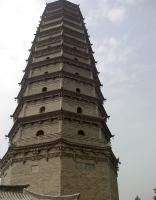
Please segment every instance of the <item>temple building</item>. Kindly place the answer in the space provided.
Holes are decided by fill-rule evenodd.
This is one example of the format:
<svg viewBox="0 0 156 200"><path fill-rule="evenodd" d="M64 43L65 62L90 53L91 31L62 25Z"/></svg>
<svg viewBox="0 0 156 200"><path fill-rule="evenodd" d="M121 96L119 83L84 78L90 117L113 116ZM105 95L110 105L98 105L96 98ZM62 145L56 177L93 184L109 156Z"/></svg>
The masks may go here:
<svg viewBox="0 0 156 200"><path fill-rule="evenodd" d="M117 182L118 160L112 152L111 143L112 134L106 124L108 116L103 105L105 99L100 88L102 85L98 77L99 72L97 71L96 64L93 54L92 45L89 40L89 36L79 6L66 0L61 0L50 3L48 3L44 11L31 48L30 53L21 83L21 88L17 97L18 105L12 116L14 123L7 137L9 138L9 147L7 152L1 160L0 165L1 186L0 187L0 199L12 200L16 199L28 199L35 200L39 199L56 200L62 199L66 200L75 200L79 198L81 200L118 200L118 186Z"/></svg>

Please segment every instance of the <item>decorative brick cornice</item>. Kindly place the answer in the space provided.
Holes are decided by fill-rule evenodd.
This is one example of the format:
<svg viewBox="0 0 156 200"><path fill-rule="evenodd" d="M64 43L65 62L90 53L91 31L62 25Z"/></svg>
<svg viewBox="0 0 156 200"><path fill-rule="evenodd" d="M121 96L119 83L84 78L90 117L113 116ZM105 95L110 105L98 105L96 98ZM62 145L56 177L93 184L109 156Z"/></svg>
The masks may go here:
<svg viewBox="0 0 156 200"><path fill-rule="evenodd" d="M60 23L59 26L51 28L51 29L43 31L44 32L37 32L37 36L40 37L44 37L49 35L50 37L50 35L60 33L62 30L62 23Z"/></svg>
<svg viewBox="0 0 156 200"><path fill-rule="evenodd" d="M59 34L61 35L54 36L50 38L44 40L38 41L36 42L35 46L38 47L44 46L47 45L47 46L52 44L61 42L62 40L62 33Z"/></svg>
<svg viewBox="0 0 156 200"><path fill-rule="evenodd" d="M16 132L19 127L24 124L40 121L44 121L50 119L64 119L64 118L82 121L82 122L98 124L105 130L105 133L108 138L112 137L112 136L106 124L106 118L96 117L71 112L63 110L60 110L56 111L50 112L34 115L33 115L26 117L21 118L17 118L13 126L8 135L9 138L12 138Z"/></svg>
<svg viewBox="0 0 156 200"><path fill-rule="evenodd" d="M27 96L23 96L20 100L20 101L15 111L12 116L16 118L16 117L20 111L24 103L38 100L43 99L49 98L62 97L67 97L79 100L85 102L93 103L100 107L101 109L99 110L103 110L103 108L101 107L103 103L103 101L102 101L96 97L89 96L84 94L81 94L67 90L66 90L62 88L61 89L45 92L44 92L37 94ZM106 113L105 111L104 113Z"/></svg>
<svg viewBox="0 0 156 200"><path fill-rule="evenodd" d="M82 82L82 83L91 85L96 87L97 91L99 91L98 88L98 87L102 85L101 84L97 78L97 80L91 79L89 79L85 77L79 76L75 74L74 74L61 70L62 71L52 72L54 73L49 73L33 77L29 78L22 79L22 84L21 82L22 86L21 89L17 97L17 99L20 99L24 92L28 84L30 84L34 82L49 80L49 79L64 78L72 79L76 81Z"/></svg>
<svg viewBox="0 0 156 200"><path fill-rule="evenodd" d="M66 12L62 12L64 11L57 13L53 14L50 14L43 18L44 22L51 21L49 20L54 20L59 18L64 17L70 20L71 18L73 22L74 20L74 22L79 24L83 22L84 21Z"/></svg>
<svg viewBox="0 0 156 200"><path fill-rule="evenodd" d="M73 142L61 138L54 141L49 142L25 146L19 146L21 147L14 146L10 146L6 154L3 158L1 162L0 168L2 172L10 165L10 161L12 163L21 162L24 164L27 160L36 161L34 160L46 159L46 160L50 159L54 157L71 157L74 159L79 158L87 160L94 160L97 162L101 161L106 162L110 162L115 172L117 173L118 168L118 164L119 162L114 155L112 151L111 146L106 144L105 146L101 147L93 145L85 145L78 143ZM20 153L20 157L16 156ZM42 151L42 154L39 153ZM30 155L29 153L31 153L31 157Z"/></svg>
<svg viewBox="0 0 156 200"><path fill-rule="evenodd" d="M63 31L63 33L65 33L69 34L74 37L78 38L83 41L84 40L85 42L85 34L81 32L80 31L75 29L75 30L68 27L63 23L63 21L56 27L52 27L52 28L47 30L43 30L41 33L41 31L37 33L37 36L40 37L45 37L49 35L50 37L52 34L56 34L59 33Z"/></svg>
<svg viewBox="0 0 156 200"><path fill-rule="evenodd" d="M52 79L59 78L67 78L77 80L80 82L94 86L96 85L94 84L98 84L95 80L84 77L74 74L61 70L61 71L54 72L41 75L32 77L27 79L26 78L26 82L31 84L32 83L40 81Z"/></svg>
<svg viewBox="0 0 156 200"><path fill-rule="evenodd" d="M45 56L53 53L57 53L61 51L62 49L64 53L69 53L71 55L77 56L81 58L88 59L89 59L89 53L86 53L88 52L77 50L79 49L72 48L64 44L64 41L63 44L56 44L55 46L51 47L49 47L45 49L38 51L33 52L32 55L33 56L36 58L39 57Z"/></svg>
<svg viewBox="0 0 156 200"><path fill-rule="evenodd" d="M61 56L57 56L59 57L52 58L48 60L41 61L39 62L31 63L29 64L33 67L42 66L49 64L60 63L66 63L70 62L69 63L74 65L80 67L87 69L91 69L93 67L89 64L88 64L81 62L80 61L71 59L66 57Z"/></svg>
<svg viewBox="0 0 156 200"><path fill-rule="evenodd" d="M64 7L70 8L71 10L75 11L76 9L76 12L79 8L79 6L71 2L63 0L59 1L53 2L47 4L46 10L54 10L61 7L61 6Z"/></svg>

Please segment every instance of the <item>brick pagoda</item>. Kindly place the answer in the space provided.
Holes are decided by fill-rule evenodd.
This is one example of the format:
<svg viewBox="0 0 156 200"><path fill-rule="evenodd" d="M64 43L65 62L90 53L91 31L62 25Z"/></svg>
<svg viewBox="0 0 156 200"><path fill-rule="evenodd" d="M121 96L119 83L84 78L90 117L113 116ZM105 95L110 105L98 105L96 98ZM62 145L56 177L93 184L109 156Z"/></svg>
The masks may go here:
<svg viewBox="0 0 156 200"><path fill-rule="evenodd" d="M96 62L93 55L92 47L79 6L70 2L63 0L48 3L44 11L32 45L23 78L22 78L20 91L17 97L18 105L13 115L14 123L8 135L10 145L6 154L2 159L0 163L0 168L2 183L0 187L0 193L4 193L7 189L12 194L17 192L18 190L23 191L24 185L29 184L28 190L38 194L61 197L65 199L74 195L72 198L77 199L79 195L74 194L80 194L80 200L118 200L117 174L118 166L118 160L114 155L111 148L110 142L112 135L106 124L108 116L103 106L104 98L100 89L101 85L96 67Z"/></svg>

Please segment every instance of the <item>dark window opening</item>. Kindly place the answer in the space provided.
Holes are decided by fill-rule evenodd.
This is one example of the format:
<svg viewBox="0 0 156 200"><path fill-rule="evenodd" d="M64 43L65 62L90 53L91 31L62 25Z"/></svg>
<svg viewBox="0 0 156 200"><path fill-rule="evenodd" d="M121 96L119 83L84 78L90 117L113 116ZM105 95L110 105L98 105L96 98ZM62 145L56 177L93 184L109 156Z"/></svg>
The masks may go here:
<svg viewBox="0 0 156 200"><path fill-rule="evenodd" d="M45 107L44 106L40 108L40 113L44 113L45 111Z"/></svg>
<svg viewBox="0 0 156 200"><path fill-rule="evenodd" d="M42 90L42 92L46 92L47 91L47 87L43 87Z"/></svg>
<svg viewBox="0 0 156 200"><path fill-rule="evenodd" d="M80 89L78 88L76 88L76 93L80 93Z"/></svg>
<svg viewBox="0 0 156 200"><path fill-rule="evenodd" d="M47 71L45 72L44 73L44 74L48 74L48 71Z"/></svg>
<svg viewBox="0 0 156 200"><path fill-rule="evenodd" d="M78 61L77 57L76 59L75 57L74 60Z"/></svg>
<svg viewBox="0 0 156 200"><path fill-rule="evenodd" d="M39 130L36 134L36 136L40 136L44 135L44 131L43 130Z"/></svg>
<svg viewBox="0 0 156 200"><path fill-rule="evenodd" d="M77 72L76 71L75 75L79 76L79 73Z"/></svg>
<svg viewBox="0 0 156 200"><path fill-rule="evenodd" d="M50 57L46 57L46 59L50 59Z"/></svg>
<svg viewBox="0 0 156 200"><path fill-rule="evenodd" d="M78 133L78 135L85 136L85 134L83 130L79 130Z"/></svg>
<svg viewBox="0 0 156 200"><path fill-rule="evenodd" d="M81 107L77 107L77 113L82 113L82 108Z"/></svg>

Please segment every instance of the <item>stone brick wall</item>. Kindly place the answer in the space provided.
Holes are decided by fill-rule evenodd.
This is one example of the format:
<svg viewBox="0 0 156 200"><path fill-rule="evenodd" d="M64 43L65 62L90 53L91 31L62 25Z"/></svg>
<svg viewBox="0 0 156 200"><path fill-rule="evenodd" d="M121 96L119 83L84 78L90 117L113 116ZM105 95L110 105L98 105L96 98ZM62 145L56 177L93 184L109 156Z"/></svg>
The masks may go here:
<svg viewBox="0 0 156 200"><path fill-rule="evenodd" d="M75 161L71 158L62 158L61 163L62 163L61 184L61 193L62 195L69 194L80 192L80 200L108 200L112 198L110 196L111 194L109 183L109 179L111 178L109 174L108 167L108 163L106 162L96 162L93 160L86 160L76 159ZM112 200L116 200L118 199L114 199Z"/></svg>
<svg viewBox="0 0 156 200"><path fill-rule="evenodd" d="M70 91L74 91L75 93L76 89L76 88L80 88L82 94L85 94L89 96L95 97L95 90L94 86L87 84L85 84L79 81L67 79L64 78L63 81L63 88Z"/></svg>
<svg viewBox="0 0 156 200"><path fill-rule="evenodd" d="M38 57L34 57L33 59L33 63L42 61L47 60L47 57L49 57L49 59L61 56L61 51L59 52L51 54L52 53L50 53L44 56L43 55Z"/></svg>
<svg viewBox="0 0 156 200"><path fill-rule="evenodd" d="M88 124L86 123L80 123L76 121L64 120L62 124L62 137L67 139L71 141L77 142L81 144L84 143L82 144L98 145L102 146L106 143L106 139L103 137L101 137L101 128L97 126ZM80 130L84 131L84 137L83 135L79 135L78 132Z"/></svg>
<svg viewBox="0 0 156 200"><path fill-rule="evenodd" d="M73 59L77 58L78 60L79 61L86 64L90 64L90 60L85 58L73 55L67 53L63 53L63 55L67 58L75 60Z"/></svg>
<svg viewBox="0 0 156 200"><path fill-rule="evenodd" d="M40 81L32 83L27 87L25 93L24 91L24 96L32 95L34 94L38 94L42 92L42 88L45 87L47 87L47 91L50 91L60 89L62 84L61 83L62 78L61 80L61 78L57 78L53 80L51 79L52 80L43 81L45 80L41 81Z"/></svg>
<svg viewBox="0 0 156 200"><path fill-rule="evenodd" d="M71 29L72 30L82 33L84 33L84 30L81 30L77 28L67 24L64 24L64 26Z"/></svg>
<svg viewBox="0 0 156 200"><path fill-rule="evenodd" d="M60 137L61 127L61 121L57 120L51 121L51 120L40 123L38 122L39 123L28 124L19 129L14 137L12 141L12 143L18 146L22 146L34 144L45 142L47 142L51 141ZM44 131L44 135L42 136L36 136L37 131L40 131L38 130L42 130Z"/></svg>
<svg viewBox="0 0 156 200"><path fill-rule="evenodd" d="M84 40L73 35L72 36L72 37L71 36L70 34L66 33L64 35L69 37L70 38L74 38L75 39L78 41L83 42L84 42Z"/></svg>
<svg viewBox="0 0 156 200"><path fill-rule="evenodd" d="M56 36L60 35L62 34L58 33L56 34L51 35L53 36L49 35L43 36L38 37L38 41L42 41Z"/></svg>
<svg viewBox="0 0 156 200"><path fill-rule="evenodd" d="M52 29L52 27L43 27L45 28L40 28L40 32L41 32ZM59 27L60 27L61 23L57 23L59 24L53 26L53 29ZM58 20L57 19L57 21L58 21Z"/></svg>
<svg viewBox="0 0 156 200"><path fill-rule="evenodd" d="M83 48L78 46L76 47L78 51L79 49L82 53L83 52L87 53L88 52L87 48ZM66 41L64 41L64 44L69 47L74 48L75 48L75 45L74 44L70 44Z"/></svg>
<svg viewBox="0 0 156 200"><path fill-rule="evenodd" d="M48 48L48 46L52 47L61 45L61 41L59 42L53 42L48 44L46 43L48 45L42 45L44 44L41 45L37 45L35 48L36 53L38 51L43 50Z"/></svg>
<svg viewBox="0 0 156 200"><path fill-rule="evenodd" d="M109 169L110 179L109 178L110 184L111 196L111 200L119 200L117 199L118 195L118 187L117 180L117 176L113 170L111 164L110 165Z"/></svg>
<svg viewBox="0 0 156 200"><path fill-rule="evenodd" d="M51 99L43 100L43 99L32 102L27 102L23 107L19 115L19 117L24 117L32 115L40 114L40 111L41 107L45 107L45 112L50 112L58 110L62 109L61 108L62 101L61 98L55 98Z"/></svg>
<svg viewBox="0 0 156 200"><path fill-rule="evenodd" d="M46 72L50 73L60 71L62 68L62 64L48 64L50 65L43 66L39 68L32 69L30 74L29 77L32 77L42 75Z"/></svg>
<svg viewBox="0 0 156 200"><path fill-rule="evenodd" d="M62 19L61 16L60 18L49 20L46 19L46 21L43 21L42 24L45 25L43 24L48 24Z"/></svg>
<svg viewBox="0 0 156 200"><path fill-rule="evenodd" d="M11 180L12 168L10 165L2 175L1 178L1 184L4 185L10 185L11 184Z"/></svg>
<svg viewBox="0 0 156 200"><path fill-rule="evenodd" d="M88 78L88 79L92 79L92 75L91 71L90 71L86 69L78 68L77 66L73 66L65 64L63 68L63 70L69 72L73 74L78 73L79 73L80 76Z"/></svg>
<svg viewBox="0 0 156 200"><path fill-rule="evenodd" d="M65 20L72 23L76 25L78 25L82 27L82 22L77 22L73 20L72 21L72 17L71 19L64 17L64 21Z"/></svg>
<svg viewBox="0 0 156 200"><path fill-rule="evenodd" d="M64 97L63 100L63 106L62 104L63 110L65 110L70 111L76 113L77 113L77 109L79 106L82 110L82 114L87 115L98 117L99 115L99 113L96 105L92 103L83 102L82 100L75 100L74 98L74 100L67 98Z"/></svg>
<svg viewBox="0 0 156 200"><path fill-rule="evenodd" d="M46 161L46 159L42 159L37 161L27 161L24 163L20 162L12 164L12 169L11 178L9 174L9 173L4 176L6 177L2 177L2 181L3 185L8 183L7 179L10 177L11 179L10 183L11 185L30 184L30 185L29 189L33 191L34 192L41 194L45 194L60 195L61 181L60 183L61 171L61 162L59 157L55 157Z"/></svg>
<svg viewBox="0 0 156 200"><path fill-rule="evenodd" d="M118 200L118 196L117 183L116 175L112 169L107 158L100 161L96 161L96 159L91 159L88 154L87 158L85 152L80 151L78 157L77 153L74 158L65 156L59 157L53 157L46 160L46 157L38 160L28 160L24 162L16 162L11 165L11 175L10 174L10 169L6 170L2 177L2 184L10 184L14 185L25 184L30 184L30 190L40 194L53 195L55 196L60 195L68 195L76 193L80 193L80 200L114 200ZM31 153L26 156L31 157Z"/></svg>

